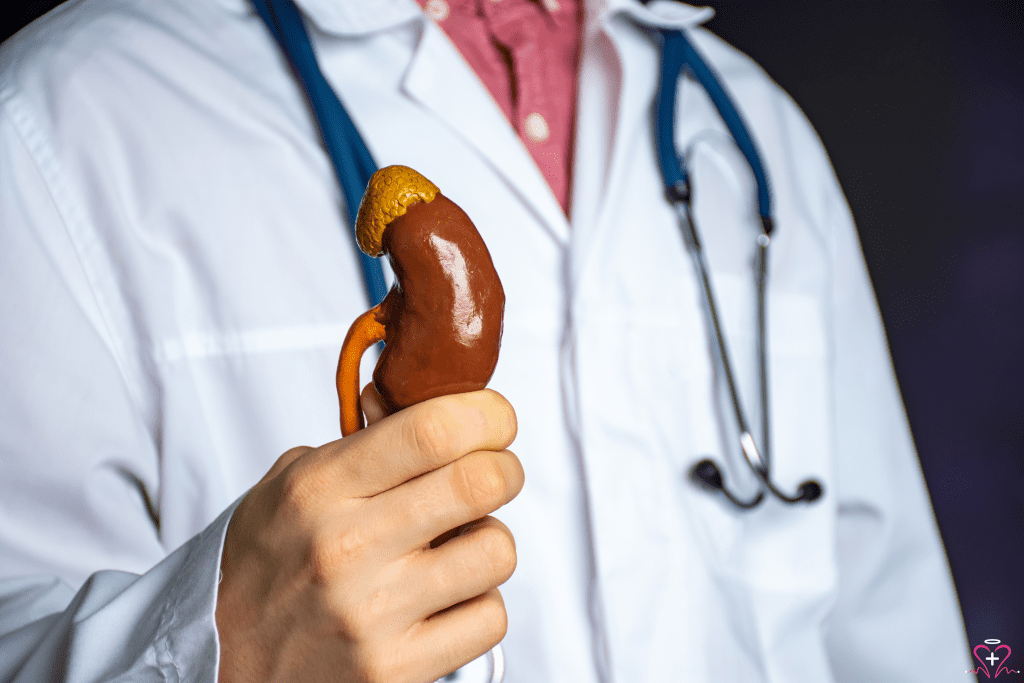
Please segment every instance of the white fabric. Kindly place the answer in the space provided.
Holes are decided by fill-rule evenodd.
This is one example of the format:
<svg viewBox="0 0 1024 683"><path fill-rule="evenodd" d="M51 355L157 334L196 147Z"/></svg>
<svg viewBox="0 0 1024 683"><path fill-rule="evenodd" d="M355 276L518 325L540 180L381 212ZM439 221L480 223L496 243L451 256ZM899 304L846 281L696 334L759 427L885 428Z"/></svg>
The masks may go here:
<svg viewBox="0 0 1024 683"><path fill-rule="evenodd" d="M528 476L521 496L497 513L516 534L519 568L503 590L511 624L504 645L508 683L711 681L961 681L967 668L966 644L953 588L921 476L850 214L821 145L796 106L750 60L697 27L711 12L670 3L588 5L582 57L571 224L496 105L437 27L424 19L413 1L301 0L324 72L348 108L379 164L403 163L421 170L473 217L488 245L508 296L503 347L492 385L516 406L521 430L514 446ZM75 0L26 29L0 50L0 620L0 681L215 680L218 648L213 616L220 547L233 504L289 447L338 439L334 370L347 325L368 306L335 181L304 99L266 30L243 0ZM774 189L777 231L770 252L769 333L774 478L785 491L811 476L823 481L826 496L811 506L766 505L744 514L687 482L688 468L707 455L726 463L730 484L746 494L754 484L738 458L730 413L719 409L697 282L655 168L650 115L657 79L657 25L685 26L729 88L760 146ZM678 98L678 139L690 152L698 218L748 414L758 426L752 261L756 224L751 173L701 89L687 79Z"/></svg>

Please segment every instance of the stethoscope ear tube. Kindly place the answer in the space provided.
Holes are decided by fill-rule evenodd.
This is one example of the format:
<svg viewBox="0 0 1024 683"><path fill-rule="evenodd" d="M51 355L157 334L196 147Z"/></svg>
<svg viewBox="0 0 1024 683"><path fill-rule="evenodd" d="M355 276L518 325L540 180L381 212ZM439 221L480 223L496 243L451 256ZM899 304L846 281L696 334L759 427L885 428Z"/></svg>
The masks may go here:
<svg viewBox="0 0 1024 683"><path fill-rule="evenodd" d="M739 432L739 445L748 465L759 481L761 490L748 500L740 499L727 488L721 470L713 460L703 459L690 469L690 479L705 489L719 492L737 508L747 510L755 508L765 499L764 490L785 503L812 502L822 496L822 485L813 479L803 482L793 497L782 492L771 482L769 462L769 410L767 368L765 294L767 275L767 250L774 225L770 214L771 198L766 174L755 146L738 111L713 72L680 31L664 31L659 91L655 103L654 127L659 165L664 182L666 199L675 209L684 241L691 255L700 281L713 355L725 379ZM748 425L736 387L722 329L718 317L708 269L692 212L692 190L684 159L679 156L675 143L674 113L678 83L684 68L688 68L708 93L737 144L750 165L756 180L762 231L758 236L754 270L758 304L758 344L760 372L760 394L763 417L763 451L758 450Z"/></svg>
<svg viewBox="0 0 1024 683"><path fill-rule="evenodd" d="M287 58L306 94L321 132L322 137L344 197L350 225L354 226L362 195L377 166L370 152L344 107L324 77L319 67L301 15L292 0L252 0L252 4ZM371 307L379 304L386 294L386 285L379 259L368 256L355 248Z"/></svg>

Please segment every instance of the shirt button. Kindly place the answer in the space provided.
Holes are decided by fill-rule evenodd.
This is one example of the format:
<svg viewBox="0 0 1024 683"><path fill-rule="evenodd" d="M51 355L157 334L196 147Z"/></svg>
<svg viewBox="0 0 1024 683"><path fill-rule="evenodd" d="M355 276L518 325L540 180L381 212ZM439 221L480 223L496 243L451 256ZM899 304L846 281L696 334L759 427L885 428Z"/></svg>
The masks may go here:
<svg viewBox="0 0 1024 683"><path fill-rule="evenodd" d="M428 0L424 8L425 12L429 18L436 22L440 22L447 18L449 14L449 8L448 3L444 0Z"/></svg>
<svg viewBox="0 0 1024 683"><path fill-rule="evenodd" d="M558 11L560 7L558 0L543 0L543 5L550 13L554 13Z"/></svg>
<svg viewBox="0 0 1024 683"><path fill-rule="evenodd" d="M541 114L535 112L528 115L524 122L524 126L527 137L531 140L538 143L546 141L549 137L550 133L548 125L546 121Z"/></svg>

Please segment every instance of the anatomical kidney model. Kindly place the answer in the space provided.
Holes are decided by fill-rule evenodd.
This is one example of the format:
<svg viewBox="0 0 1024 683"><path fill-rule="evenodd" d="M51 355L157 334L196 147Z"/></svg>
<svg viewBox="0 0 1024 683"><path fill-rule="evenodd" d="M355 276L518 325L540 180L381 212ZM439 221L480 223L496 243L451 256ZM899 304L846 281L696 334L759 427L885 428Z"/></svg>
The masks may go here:
<svg viewBox="0 0 1024 683"><path fill-rule="evenodd" d="M367 348L382 339L386 343L373 372L374 384L387 415L436 396L484 389L497 364L503 324L504 292L486 246L469 217L426 178L406 166L388 166L373 174L359 208L355 232L361 250L374 258L386 254L397 280L382 302L356 319L348 332L341 351L337 375L343 437L364 427L359 402L359 361Z"/></svg>

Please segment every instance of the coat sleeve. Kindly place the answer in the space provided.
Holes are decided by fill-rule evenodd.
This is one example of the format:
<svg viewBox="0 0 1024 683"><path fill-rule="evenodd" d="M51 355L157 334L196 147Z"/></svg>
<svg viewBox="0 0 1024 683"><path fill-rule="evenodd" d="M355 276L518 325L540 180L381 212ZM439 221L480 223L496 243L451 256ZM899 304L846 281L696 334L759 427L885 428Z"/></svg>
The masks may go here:
<svg viewBox="0 0 1024 683"><path fill-rule="evenodd" d="M67 233L75 210L61 193L59 165L39 143L39 133L11 90L0 89L0 321L0 519L0 681L216 680L218 648L214 617L221 548L232 506L204 531L178 549L165 549L161 542L159 518L159 459L152 428L144 423L126 382L99 305Z"/></svg>
<svg viewBox="0 0 1024 683"><path fill-rule="evenodd" d="M838 504L837 547L839 566L839 591L834 611L826 627L828 646L837 681L961 681L968 666L968 650L957 598L907 421L876 302L850 212L830 168L822 172L828 178L826 203L833 265L832 299L833 399L837 459L835 485Z"/></svg>

